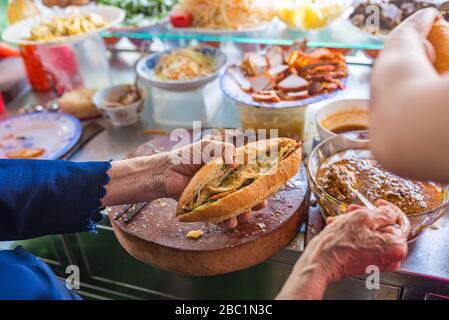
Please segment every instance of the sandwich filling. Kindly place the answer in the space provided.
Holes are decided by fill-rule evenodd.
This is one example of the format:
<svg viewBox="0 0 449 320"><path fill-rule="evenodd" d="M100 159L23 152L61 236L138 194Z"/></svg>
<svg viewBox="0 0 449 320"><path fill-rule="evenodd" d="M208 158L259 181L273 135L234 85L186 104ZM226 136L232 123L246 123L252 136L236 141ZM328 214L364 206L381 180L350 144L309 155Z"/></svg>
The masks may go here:
<svg viewBox="0 0 449 320"><path fill-rule="evenodd" d="M260 177L268 174L272 174L280 162L285 159L298 149L301 145L292 140L282 140L279 144L271 145L265 149L253 150L246 148L242 149L243 153L243 164L239 164L236 168L226 164L220 164L221 167L216 176L203 186L199 186L195 195L183 206L181 211L177 212L177 215L185 214L215 202L229 195L250 185Z"/></svg>

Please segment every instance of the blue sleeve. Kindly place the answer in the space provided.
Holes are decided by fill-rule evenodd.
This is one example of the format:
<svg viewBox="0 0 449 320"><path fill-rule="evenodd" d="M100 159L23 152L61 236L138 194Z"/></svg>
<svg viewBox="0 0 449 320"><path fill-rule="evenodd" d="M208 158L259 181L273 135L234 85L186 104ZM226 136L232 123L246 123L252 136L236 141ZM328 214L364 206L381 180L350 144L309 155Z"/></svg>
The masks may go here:
<svg viewBox="0 0 449 320"><path fill-rule="evenodd" d="M101 220L101 199L105 194L104 185L108 183L108 178L107 172L110 167L110 162L89 162L81 163L59 160L54 161L44 160L6 160L0 159L0 241L9 240L21 240L45 235L80 232L93 230L97 221Z"/></svg>
<svg viewBox="0 0 449 320"><path fill-rule="evenodd" d="M52 271L49 266L45 264L42 260L25 251L22 247L18 247L14 250L0 250L0 300L51 300L77 300L81 299L76 293L68 289L65 284L60 281Z"/></svg>

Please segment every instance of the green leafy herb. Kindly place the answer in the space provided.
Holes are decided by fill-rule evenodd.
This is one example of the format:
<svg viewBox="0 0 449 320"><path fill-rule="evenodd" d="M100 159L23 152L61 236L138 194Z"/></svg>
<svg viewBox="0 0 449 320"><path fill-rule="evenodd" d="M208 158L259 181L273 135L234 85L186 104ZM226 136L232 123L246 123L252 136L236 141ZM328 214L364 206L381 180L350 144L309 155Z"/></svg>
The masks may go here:
<svg viewBox="0 0 449 320"><path fill-rule="evenodd" d="M176 0L98 0L97 3L99 4L115 6L123 9L126 13L124 24L128 26L136 26L143 25L147 22L156 20L156 21L166 17L169 13L172 8L178 1Z"/></svg>

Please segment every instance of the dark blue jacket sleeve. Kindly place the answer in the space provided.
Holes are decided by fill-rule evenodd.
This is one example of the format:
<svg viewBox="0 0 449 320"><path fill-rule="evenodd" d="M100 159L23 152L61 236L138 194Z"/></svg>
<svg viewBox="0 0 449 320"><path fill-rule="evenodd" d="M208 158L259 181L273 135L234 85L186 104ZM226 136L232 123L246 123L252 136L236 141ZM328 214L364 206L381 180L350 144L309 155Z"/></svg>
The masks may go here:
<svg viewBox="0 0 449 320"><path fill-rule="evenodd" d="M101 218L101 199L105 193L104 185L108 183L108 177L107 172L110 167L110 162L89 162L81 163L59 160L54 161L42 160L0 160L0 241L9 240L21 240L45 235L80 232L93 230L96 224Z"/></svg>

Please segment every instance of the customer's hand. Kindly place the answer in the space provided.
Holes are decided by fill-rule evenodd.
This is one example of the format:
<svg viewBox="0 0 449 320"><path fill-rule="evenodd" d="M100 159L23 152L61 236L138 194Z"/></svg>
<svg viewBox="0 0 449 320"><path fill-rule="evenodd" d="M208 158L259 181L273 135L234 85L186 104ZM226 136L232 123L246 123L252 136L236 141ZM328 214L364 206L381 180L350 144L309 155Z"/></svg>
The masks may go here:
<svg viewBox="0 0 449 320"><path fill-rule="evenodd" d="M424 47L428 59L432 62L435 60L435 52L433 47L427 38L435 21L442 18L441 12L434 8L427 8L418 11L403 22L391 32L385 43L386 50L396 49L404 43L402 42L415 46L421 43ZM416 42L412 43L409 39L412 38ZM416 41L416 36L420 40Z"/></svg>
<svg viewBox="0 0 449 320"><path fill-rule="evenodd" d="M282 299L320 299L329 283L347 277L365 274L367 267L372 265L378 267L380 271L394 271L399 267L401 262L407 255L407 238L410 228L410 224L407 218L399 208L385 201L378 201L376 210L353 205L349 206L347 214L330 219L330 224L308 244L303 254L296 264L290 277L278 297Z"/></svg>

